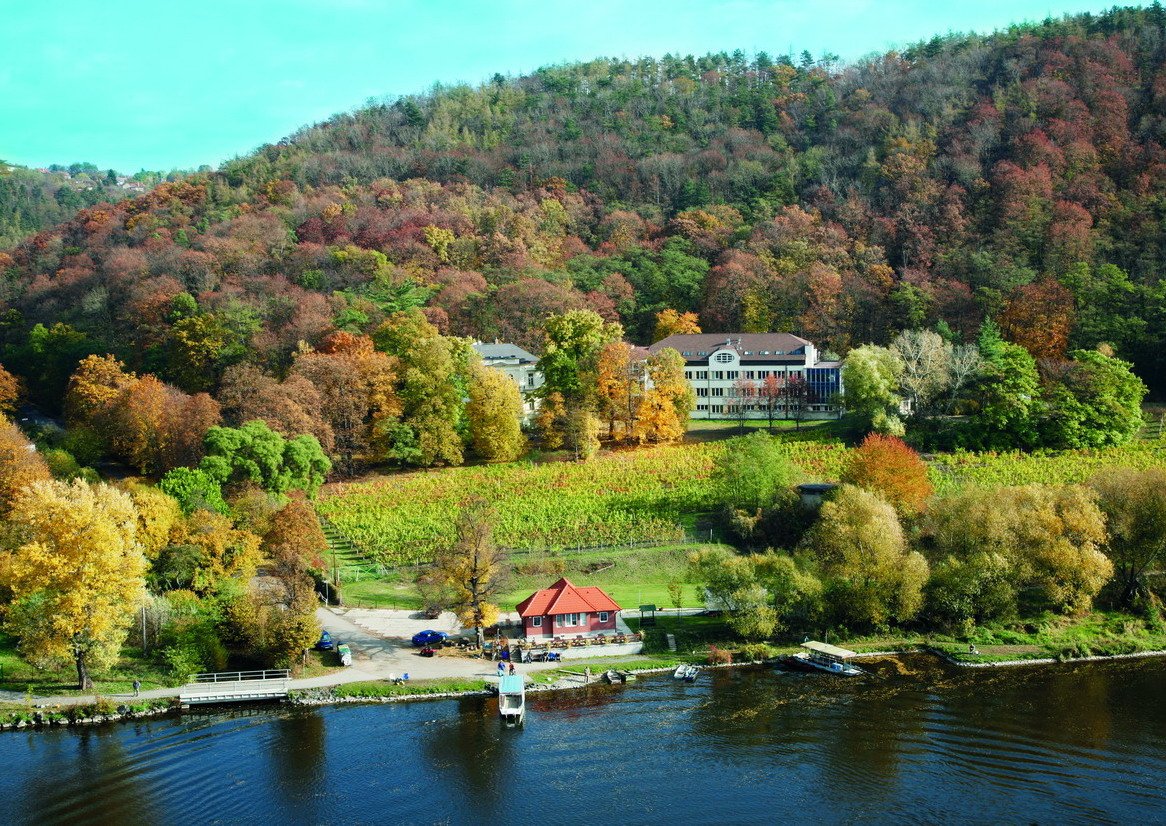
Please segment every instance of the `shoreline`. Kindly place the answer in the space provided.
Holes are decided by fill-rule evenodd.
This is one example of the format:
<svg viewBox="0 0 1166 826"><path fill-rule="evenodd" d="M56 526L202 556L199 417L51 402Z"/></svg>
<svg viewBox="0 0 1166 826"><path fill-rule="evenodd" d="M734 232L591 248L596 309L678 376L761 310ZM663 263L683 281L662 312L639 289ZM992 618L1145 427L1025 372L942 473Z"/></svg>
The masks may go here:
<svg viewBox="0 0 1166 826"><path fill-rule="evenodd" d="M14 712L16 719L0 720L0 731L38 730L56 728L73 728L183 715L183 709L177 704L167 703L137 710L121 705L116 708L93 706L33 706L25 712ZM335 696L331 692L344 683L324 687L295 690L280 704L308 708L354 704L382 704L495 696L486 679L481 689L456 691L403 693L383 696ZM953 667L984 669L1039 665L1065 665L1166 657L1166 650L1159 650L1063 659L1049 657L982 662L970 662L958 659L938 648L924 646L903 649L860 652L855 657L863 659L919 654L934 655ZM533 683L527 688L528 693L576 691L594 684L603 685L601 672L594 674L590 683L576 681L581 674L563 669L568 674L551 683ZM778 665L781 657L759 661L701 665L701 669L723 669ZM622 670L637 676L672 673L674 666ZM69 714L74 708L82 713Z"/></svg>

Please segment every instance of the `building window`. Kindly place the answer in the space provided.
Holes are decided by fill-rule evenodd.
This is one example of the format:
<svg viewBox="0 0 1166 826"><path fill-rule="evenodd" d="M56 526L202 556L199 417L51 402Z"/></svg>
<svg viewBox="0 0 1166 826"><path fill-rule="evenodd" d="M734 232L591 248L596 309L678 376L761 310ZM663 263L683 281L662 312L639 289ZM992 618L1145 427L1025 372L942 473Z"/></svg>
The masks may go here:
<svg viewBox="0 0 1166 826"><path fill-rule="evenodd" d="M732 353L725 352L717 353L714 359L716 362L724 364L726 363L730 363L735 359Z"/></svg>
<svg viewBox="0 0 1166 826"><path fill-rule="evenodd" d="M697 404L696 406L696 410L699 411L707 411L708 409L708 405L706 404Z"/></svg>
<svg viewBox="0 0 1166 826"><path fill-rule="evenodd" d="M713 371L713 380L724 380L724 371Z"/></svg>
<svg viewBox="0 0 1166 826"><path fill-rule="evenodd" d="M608 612L604 611L599 613L599 622L604 623L608 622L609 618Z"/></svg>
<svg viewBox="0 0 1166 826"><path fill-rule="evenodd" d="M703 371L699 371L696 377L701 380L708 380L709 375L707 370Z"/></svg>
<svg viewBox="0 0 1166 826"><path fill-rule="evenodd" d="M532 374L528 374L527 379L527 386L533 388L535 385L535 376L532 372Z"/></svg>
<svg viewBox="0 0 1166 826"><path fill-rule="evenodd" d="M728 380L736 380L738 377L738 371L727 371L726 376Z"/></svg>
<svg viewBox="0 0 1166 826"><path fill-rule="evenodd" d="M711 395L715 397L723 397L725 394L725 389L717 387L718 388L712 388L712 392Z"/></svg>
<svg viewBox="0 0 1166 826"><path fill-rule="evenodd" d="M532 627L542 627L542 616L536 616L532 618Z"/></svg>
<svg viewBox="0 0 1166 826"><path fill-rule="evenodd" d="M702 398L708 396L708 388L700 387L696 388L696 396Z"/></svg>
<svg viewBox="0 0 1166 826"><path fill-rule="evenodd" d="M578 614L574 613L568 614L560 615L558 624L562 627L578 625Z"/></svg>

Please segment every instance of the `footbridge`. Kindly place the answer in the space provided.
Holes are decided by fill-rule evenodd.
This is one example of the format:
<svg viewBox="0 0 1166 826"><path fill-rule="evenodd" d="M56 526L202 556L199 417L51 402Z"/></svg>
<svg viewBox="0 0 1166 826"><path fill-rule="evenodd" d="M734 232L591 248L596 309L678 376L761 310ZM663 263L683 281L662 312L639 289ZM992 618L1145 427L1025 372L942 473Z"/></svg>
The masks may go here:
<svg viewBox="0 0 1166 826"><path fill-rule="evenodd" d="M290 674L287 669L204 673L192 675L189 683L180 689L180 701L183 706L240 702L252 702L287 698Z"/></svg>

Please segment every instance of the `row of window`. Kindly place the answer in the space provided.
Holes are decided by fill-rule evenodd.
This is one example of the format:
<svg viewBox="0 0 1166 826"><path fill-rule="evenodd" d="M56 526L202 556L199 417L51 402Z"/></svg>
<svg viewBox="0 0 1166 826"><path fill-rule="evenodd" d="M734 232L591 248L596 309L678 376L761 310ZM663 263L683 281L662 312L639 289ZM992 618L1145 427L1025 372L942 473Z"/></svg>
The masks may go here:
<svg viewBox="0 0 1166 826"><path fill-rule="evenodd" d="M752 380L761 380L771 376L781 378L787 375L802 375L802 370L748 370L743 372L744 378ZM713 380L737 380L743 371L711 371ZM685 376L691 381L709 380L709 371L688 369Z"/></svg>
<svg viewBox="0 0 1166 826"><path fill-rule="evenodd" d="M776 350L772 351L766 350L756 351L756 355L786 355L785 351L781 350ZM733 357L731 353L727 352L717 353L716 360L724 362L731 361ZM696 357L704 357L709 355L709 351L695 351ZM682 355L686 357L693 357L694 351L683 351ZM754 351L744 351L744 356L751 356L755 355Z"/></svg>
<svg viewBox="0 0 1166 826"><path fill-rule="evenodd" d="M572 614L555 615L554 624L560 627L568 627L586 625L587 613L570 613ZM532 627L542 627L543 616L534 616L531 623ZM607 623L609 619L609 612L604 611L599 613L599 623Z"/></svg>

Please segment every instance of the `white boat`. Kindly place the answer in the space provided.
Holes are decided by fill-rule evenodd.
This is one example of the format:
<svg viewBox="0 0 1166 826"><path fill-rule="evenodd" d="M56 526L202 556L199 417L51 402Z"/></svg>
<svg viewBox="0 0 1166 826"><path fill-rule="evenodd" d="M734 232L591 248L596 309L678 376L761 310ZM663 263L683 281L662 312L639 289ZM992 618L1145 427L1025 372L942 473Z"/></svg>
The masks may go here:
<svg viewBox="0 0 1166 826"><path fill-rule="evenodd" d="M864 674L862 669L847 661L851 658L857 656L855 652L825 643L816 641L808 641L801 644L802 648L807 650L786 657L783 663L787 666L804 670L817 670L843 676L854 676Z"/></svg>
<svg viewBox="0 0 1166 826"><path fill-rule="evenodd" d="M695 665L686 665L686 669L683 678L685 682L695 682L699 674L699 667Z"/></svg>
<svg viewBox="0 0 1166 826"><path fill-rule="evenodd" d="M522 675L507 675L499 679L498 693L499 713L503 721L509 724L521 724L524 718L525 706L525 683Z"/></svg>
<svg viewBox="0 0 1166 826"><path fill-rule="evenodd" d="M676 668L672 676L676 679L684 679L688 666L682 663L676 667Z"/></svg>

